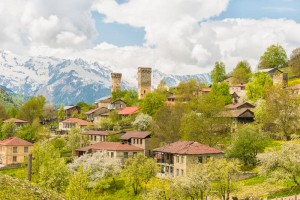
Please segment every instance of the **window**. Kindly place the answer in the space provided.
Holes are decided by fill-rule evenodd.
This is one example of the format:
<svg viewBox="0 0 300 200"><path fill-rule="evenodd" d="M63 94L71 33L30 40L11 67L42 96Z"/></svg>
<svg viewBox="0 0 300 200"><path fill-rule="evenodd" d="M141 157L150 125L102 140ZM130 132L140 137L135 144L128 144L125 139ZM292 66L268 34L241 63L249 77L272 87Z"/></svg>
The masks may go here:
<svg viewBox="0 0 300 200"><path fill-rule="evenodd" d="M176 162L179 163L179 156L176 156Z"/></svg>
<svg viewBox="0 0 300 200"><path fill-rule="evenodd" d="M181 156L181 163L184 163L184 156Z"/></svg>
<svg viewBox="0 0 300 200"><path fill-rule="evenodd" d="M27 153L28 151L28 147L24 147L24 153Z"/></svg>
<svg viewBox="0 0 300 200"><path fill-rule="evenodd" d="M15 147L17 146L13 147L13 153L17 153L17 147Z"/></svg>
<svg viewBox="0 0 300 200"><path fill-rule="evenodd" d="M179 169L176 169L176 176L179 176Z"/></svg>
<svg viewBox="0 0 300 200"><path fill-rule="evenodd" d="M166 153L168 154L166 154L167 156L168 161L170 158L170 154Z"/></svg>
<svg viewBox="0 0 300 200"><path fill-rule="evenodd" d="M170 167L170 173L173 174L173 167Z"/></svg>
<svg viewBox="0 0 300 200"><path fill-rule="evenodd" d="M203 163L203 158L204 157L200 156L198 158L198 163Z"/></svg>
<svg viewBox="0 0 300 200"><path fill-rule="evenodd" d="M181 169L181 175L184 176L184 171L185 170Z"/></svg>
<svg viewBox="0 0 300 200"><path fill-rule="evenodd" d="M169 166L166 166L166 172L169 172Z"/></svg>
<svg viewBox="0 0 300 200"><path fill-rule="evenodd" d="M207 156L206 159L207 162L211 157L212 156Z"/></svg>
<svg viewBox="0 0 300 200"><path fill-rule="evenodd" d="M114 156L114 152L111 152L111 158L115 157Z"/></svg>
<svg viewBox="0 0 300 200"><path fill-rule="evenodd" d="M128 152L124 152L123 155L124 153L124 158L128 158Z"/></svg>
<svg viewBox="0 0 300 200"><path fill-rule="evenodd" d="M133 152L133 156L134 158L137 154L137 152Z"/></svg>
<svg viewBox="0 0 300 200"><path fill-rule="evenodd" d="M17 162L17 156L13 156L13 162Z"/></svg>

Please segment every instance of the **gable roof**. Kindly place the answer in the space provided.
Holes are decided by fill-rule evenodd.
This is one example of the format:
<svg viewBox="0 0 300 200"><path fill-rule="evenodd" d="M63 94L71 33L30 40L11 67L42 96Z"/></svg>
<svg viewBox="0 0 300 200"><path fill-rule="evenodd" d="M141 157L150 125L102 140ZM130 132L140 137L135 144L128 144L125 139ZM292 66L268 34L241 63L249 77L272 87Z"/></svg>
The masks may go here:
<svg viewBox="0 0 300 200"><path fill-rule="evenodd" d="M83 134L90 135L100 135L105 136L109 135L109 132L105 131L101 131L91 130L87 130L86 132L85 130Z"/></svg>
<svg viewBox="0 0 300 200"><path fill-rule="evenodd" d="M123 115L130 115L135 114L139 112L139 108L135 106L133 107L126 107L122 110L118 112L118 114Z"/></svg>
<svg viewBox="0 0 300 200"><path fill-rule="evenodd" d="M248 102L239 102L241 103L236 103L230 104L225 106L225 108L230 109L239 109L239 107L247 105L246 106L249 108L253 108L256 107L252 104Z"/></svg>
<svg viewBox="0 0 300 200"><path fill-rule="evenodd" d="M243 109L230 110L224 111L219 114L220 117L237 118L254 118L254 114L250 109L246 108L241 108Z"/></svg>
<svg viewBox="0 0 300 200"><path fill-rule="evenodd" d="M76 109L81 107L77 106L64 106L64 110L67 110L72 108L76 108Z"/></svg>
<svg viewBox="0 0 300 200"><path fill-rule="evenodd" d="M1 145L10 146L33 146L33 144L25 140L21 139L17 137L11 137L5 140L1 140L3 141L0 140L0 143Z"/></svg>
<svg viewBox="0 0 300 200"><path fill-rule="evenodd" d="M92 125L92 123L88 122L88 121L77 118L69 118L65 120L60 123L76 123L81 126L85 126Z"/></svg>
<svg viewBox="0 0 300 200"><path fill-rule="evenodd" d="M152 150L156 152L161 152L177 154L197 155L212 154L223 154L223 152L221 150L207 146L197 142L191 141L179 141L172 143Z"/></svg>
<svg viewBox="0 0 300 200"><path fill-rule="evenodd" d="M99 142L92 145L80 148L81 149L76 149L76 151L83 151L96 150L100 150L117 151L144 151L143 149L132 145L124 144L123 144L119 142Z"/></svg>
<svg viewBox="0 0 300 200"><path fill-rule="evenodd" d="M28 123L28 121L21 120L21 119L14 118L10 118L3 121L4 122L8 122L21 123Z"/></svg>
<svg viewBox="0 0 300 200"><path fill-rule="evenodd" d="M99 108L92 109L84 113L85 114L87 115L90 114L94 113L102 109L108 111L108 108L104 107L97 107Z"/></svg>
<svg viewBox="0 0 300 200"><path fill-rule="evenodd" d="M275 70L273 71L278 71L282 73L284 73L282 71L275 67L276 68L271 68L261 69L257 71L259 72L263 72L267 73L272 71Z"/></svg>
<svg viewBox="0 0 300 200"><path fill-rule="evenodd" d="M138 138L142 139L146 138L150 136L150 133L146 131L130 131L128 132L127 132L121 136L122 141L123 140L127 140L131 138Z"/></svg>

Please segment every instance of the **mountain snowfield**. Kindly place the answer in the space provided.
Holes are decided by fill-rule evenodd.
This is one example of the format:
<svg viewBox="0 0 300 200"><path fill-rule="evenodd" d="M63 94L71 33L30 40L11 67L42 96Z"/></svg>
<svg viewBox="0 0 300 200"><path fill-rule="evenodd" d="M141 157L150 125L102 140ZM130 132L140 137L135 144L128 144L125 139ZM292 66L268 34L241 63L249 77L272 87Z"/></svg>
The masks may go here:
<svg viewBox="0 0 300 200"><path fill-rule="evenodd" d="M84 101L88 103L93 103L95 100L110 94L111 81L110 74L112 71L110 67L102 65L96 62L88 62L80 58L74 60L43 56L31 57L20 56L4 50L0 50L0 85L25 96L42 95L46 97L47 101L59 104L60 103L67 105L75 104L80 101ZM175 86L181 81L192 78L200 79L202 82L210 83L210 77L208 73L204 74L188 75L176 75L166 74L158 70L154 69L152 74L152 87L155 88L161 80L165 80L169 87ZM137 82L122 80L122 87L126 89L135 89L137 86ZM137 80L136 77L130 80Z"/></svg>

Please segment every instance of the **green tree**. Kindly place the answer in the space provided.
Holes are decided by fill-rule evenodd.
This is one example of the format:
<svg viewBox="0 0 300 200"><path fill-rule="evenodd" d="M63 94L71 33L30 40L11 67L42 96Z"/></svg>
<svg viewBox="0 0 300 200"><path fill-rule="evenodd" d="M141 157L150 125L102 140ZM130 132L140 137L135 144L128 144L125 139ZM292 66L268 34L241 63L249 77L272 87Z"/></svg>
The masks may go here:
<svg viewBox="0 0 300 200"><path fill-rule="evenodd" d="M279 68L286 67L287 65L287 56L285 51L283 47L279 45L274 45L274 44L270 46L269 46L262 56L261 55L260 60L258 66L259 69L270 68L278 67Z"/></svg>
<svg viewBox="0 0 300 200"><path fill-rule="evenodd" d="M151 178L156 176L156 174L158 171L158 167L156 162L153 158L149 158L142 154L138 154L137 156L130 158L129 157L126 161L125 166L122 172L124 176L127 180L126 179L126 183L132 187L134 194L137 195L140 189L145 188L146 188L147 183L149 182Z"/></svg>
<svg viewBox="0 0 300 200"><path fill-rule="evenodd" d="M227 153L230 157L241 159L240 160L246 165L250 164L255 165L257 164L257 157L256 159L257 154L263 152L263 151L268 144L268 139L263 133L258 130L258 128L252 125L243 125L233 136L231 145Z"/></svg>
<svg viewBox="0 0 300 200"><path fill-rule="evenodd" d="M284 144L281 150L267 153L265 154L260 155L259 159L260 158L262 166L262 173L266 175L275 181L290 180L294 182L300 190L300 181L299 177L300 171L300 144L292 143L286 143L288 144Z"/></svg>
<svg viewBox="0 0 300 200"><path fill-rule="evenodd" d="M27 141L34 142L36 141L38 132L38 128L35 127L29 124L27 124L25 125L19 129L17 136L20 138L21 138Z"/></svg>
<svg viewBox="0 0 300 200"><path fill-rule="evenodd" d="M2 121L4 119L8 118L8 115L6 110L4 106L0 105L0 121Z"/></svg>
<svg viewBox="0 0 300 200"><path fill-rule="evenodd" d="M230 121L225 118L219 117L220 113L224 110L225 102L224 97L216 95L212 93L208 93L210 94L204 96L197 101L197 106L194 111L184 115L181 120L180 130L180 134L184 140L189 140L198 141L202 143L206 144L210 146L214 146L221 137L228 132Z"/></svg>
<svg viewBox="0 0 300 200"><path fill-rule="evenodd" d="M141 110L144 114L148 114L148 115L152 116L156 113L159 108L163 106L166 100L166 97L163 95L157 92L150 92L152 93L148 93L144 99L142 101L140 105L141 109Z"/></svg>
<svg viewBox="0 0 300 200"><path fill-rule="evenodd" d="M89 196L88 185L89 181L88 179L89 171L84 171L84 170L82 165L75 173L70 176L69 184L66 190L66 195L67 199L72 200L86 200L90 199Z"/></svg>
<svg viewBox="0 0 300 200"><path fill-rule="evenodd" d="M198 80L194 79L190 79L185 81L180 82L178 86L176 87L175 91L174 91L177 96L177 100L180 101L189 101L192 99L198 98L197 97L198 93L201 87L203 87L203 83L202 83Z"/></svg>
<svg viewBox="0 0 300 200"><path fill-rule="evenodd" d="M1 130L2 136L1 134L1 139L6 139L10 137L12 137L16 135L18 131L18 129L15 123L13 122L7 122L3 123L3 124L1 128Z"/></svg>
<svg viewBox="0 0 300 200"><path fill-rule="evenodd" d="M232 103L232 97L229 91L229 85L227 83L223 82L219 83L214 83L212 86L211 93L216 96L222 97L225 102L225 104L229 104Z"/></svg>
<svg viewBox="0 0 300 200"><path fill-rule="evenodd" d="M87 139L80 128L71 128L71 130L68 135L67 138L67 146L70 150L71 149L73 156L75 153L75 149L77 149L83 146L87 145L88 142Z"/></svg>
<svg viewBox="0 0 300 200"><path fill-rule="evenodd" d="M211 73L211 77L212 83L216 83L221 82L225 79L226 73L225 68L225 64L222 62L215 62L214 68Z"/></svg>
<svg viewBox="0 0 300 200"><path fill-rule="evenodd" d="M46 101L45 97L41 96L36 96L38 97L32 97L26 102L21 106L19 115L21 119L24 119L30 122L33 122L34 119L39 118L41 121L43 118L43 109L45 105Z"/></svg>
<svg viewBox="0 0 300 200"><path fill-rule="evenodd" d="M232 72L232 80L233 84L242 83L247 83L249 81L252 74L250 64L246 61L240 61Z"/></svg>
<svg viewBox="0 0 300 200"><path fill-rule="evenodd" d="M152 122L152 117L146 114L141 113L141 114L138 115L135 120L132 124L137 128L137 130L143 131L147 130L150 126Z"/></svg>
<svg viewBox="0 0 300 200"><path fill-rule="evenodd" d="M295 96L287 95L286 91L279 86L270 87L266 93L265 103L261 102L263 103L255 109L256 121L263 125L263 127L269 124L275 125L277 129L281 131L287 140L291 134L296 132L299 128L300 109L299 108L300 104L299 99Z"/></svg>
<svg viewBox="0 0 300 200"><path fill-rule="evenodd" d="M265 94L266 89L272 85L273 83L272 79L270 77L267 73L258 72L254 74L253 75L250 81L246 86L246 94L249 100L256 102L258 99L262 98Z"/></svg>
<svg viewBox="0 0 300 200"><path fill-rule="evenodd" d="M113 92L112 93L112 101L119 100L119 99L123 100L126 104L128 106L130 106L137 105L138 101L138 93L134 90L127 90L119 91L121 90L117 90Z"/></svg>
<svg viewBox="0 0 300 200"><path fill-rule="evenodd" d="M51 143L47 141L42 141L44 142L39 142L34 144L33 155L33 171L35 179L41 187L49 188L54 190L60 192L64 191L68 183L69 171L64 159L60 157L60 153Z"/></svg>
<svg viewBox="0 0 300 200"><path fill-rule="evenodd" d="M290 56L290 58L288 64L290 68L290 69L294 76L300 76L300 48L297 48L293 50Z"/></svg>
<svg viewBox="0 0 300 200"><path fill-rule="evenodd" d="M57 117L58 115L58 120L61 121L65 119L66 119L66 113L64 109L64 105L62 103L60 107L58 110Z"/></svg>
<svg viewBox="0 0 300 200"><path fill-rule="evenodd" d="M153 133L152 138L150 142L152 147L157 147L166 143L171 143L177 141L181 138L180 130L181 124L181 120L184 114L188 112L188 110L189 110L187 105L183 103L176 103L176 105L174 106L168 106L166 105L160 108L154 116L153 119L153 123L152 127Z"/></svg>
<svg viewBox="0 0 300 200"><path fill-rule="evenodd" d="M230 194L236 190L236 184L233 180L233 176L239 173L239 169L240 167L237 161L233 160L234 161L229 161L225 159L210 159L212 160L208 161L207 166L212 177L212 194L213 194L217 195L220 199L225 200L229 200L230 196Z"/></svg>

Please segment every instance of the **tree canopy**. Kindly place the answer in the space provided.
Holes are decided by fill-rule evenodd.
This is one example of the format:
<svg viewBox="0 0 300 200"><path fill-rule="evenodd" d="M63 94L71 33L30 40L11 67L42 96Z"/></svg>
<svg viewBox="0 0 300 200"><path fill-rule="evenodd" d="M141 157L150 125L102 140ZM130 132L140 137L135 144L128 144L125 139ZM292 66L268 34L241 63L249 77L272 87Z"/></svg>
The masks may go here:
<svg viewBox="0 0 300 200"><path fill-rule="evenodd" d="M149 114L147 115L153 116L157 111L157 110L165 104L166 98L163 94L153 91L155 92L148 93L145 98L144 98L140 104L141 110L144 114Z"/></svg>
<svg viewBox="0 0 300 200"><path fill-rule="evenodd" d="M233 84L242 83L247 83L250 79L252 72L251 73L251 68L250 64L246 61L240 61L234 69L231 74L232 76L232 82Z"/></svg>
<svg viewBox="0 0 300 200"><path fill-rule="evenodd" d="M212 83L216 83L221 82L225 79L226 73L225 69L225 65L224 63L220 61L221 62L215 62L214 68L211 72L211 77Z"/></svg>
<svg viewBox="0 0 300 200"><path fill-rule="evenodd" d="M290 58L288 64L290 68L290 69L294 76L300 76L300 48L297 48L293 50L290 56Z"/></svg>
<svg viewBox="0 0 300 200"><path fill-rule="evenodd" d="M287 57L286 52L282 46L272 44L274 45L269 46L262 56L261 55L258 67L259 69L272 68L276 67L280 68L288 66L287 65L287 61L288 61Z"/></svg>
<svg viewBox="0 0 300 200"><path fill-rule="evenodd" d="M250 81L246 86L246 94L249 100L253 101L254 102L263 97L265 94L266 89L272 85L273 83L272 79L270 77L267 73L259 72L258 72L254 74L253 75Z"/></svg>

